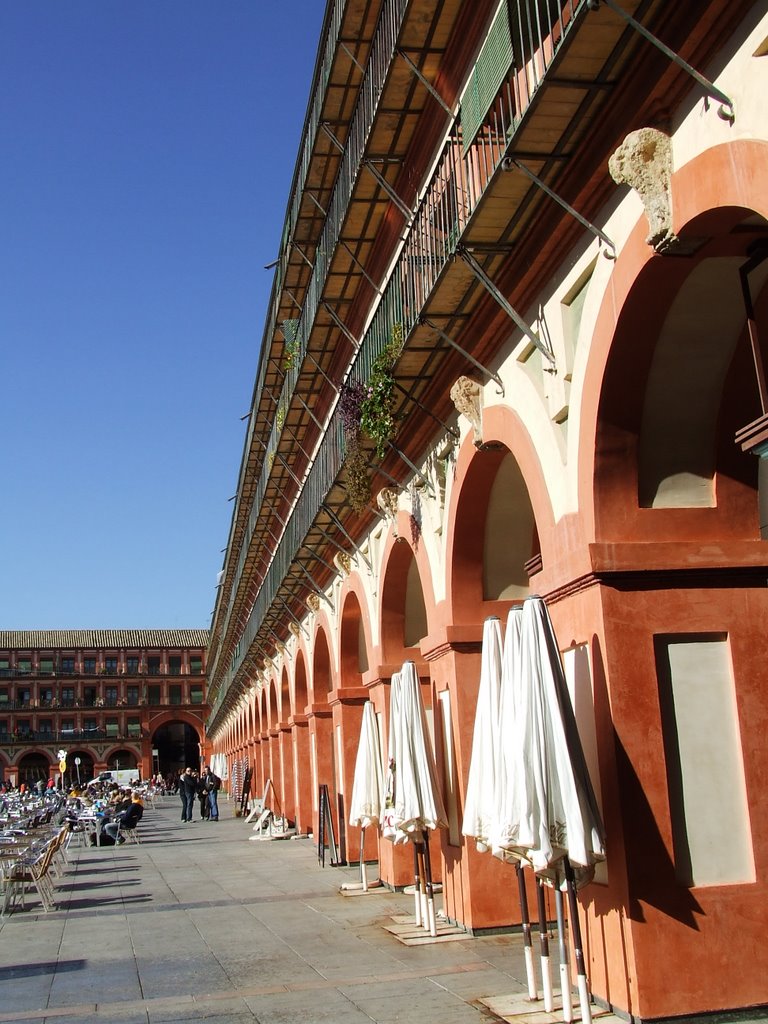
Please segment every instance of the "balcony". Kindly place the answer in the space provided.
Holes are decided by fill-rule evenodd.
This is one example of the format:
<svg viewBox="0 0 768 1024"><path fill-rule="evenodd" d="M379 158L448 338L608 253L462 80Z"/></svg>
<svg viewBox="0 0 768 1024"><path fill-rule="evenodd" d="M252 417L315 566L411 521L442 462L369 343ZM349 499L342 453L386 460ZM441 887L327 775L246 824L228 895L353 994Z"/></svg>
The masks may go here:
<svg viewBox="0 0 768 1024"><path fill-rule="evenodd" d="M29 746L33 744L63 744L124 741L132 742L148 737L148 731L140 729L136 731L118 727L117 732L105 729L79 729L54 731L34 730L29 730L22 733L0 733L0 746Z"/></svg>
<svg viewBox="0 0 768 1024"><path fill-rule="evenodd" d="M372 365L398 326L405 343L394 371L398 386L395 421L414 414L439 421L453 412L445 390L436 391L433 381L466 372L467 359L446 344L434 324L482 358L483 324L498 311L481 283L476 267L507 296L529 284L531 262L557 258L559 239L551 226L563 224L560 234L571 246L586 230L564 215L539 183L577 204L587 217L603 203L606 153L579 143L600 127L610 105L619 102L627 125L645 100L627 73L646 42L610 9L588 10L587 0L510 0L512 35L504 63L494 63L493 92L476 96L467 92L457 117L447 127L445 143L404 234L404 243L378 299L365 334L343 373L337 368L336 379L368 380ZM296 496L275 534L273 512L266 490L272 469L267 458L249 518L248 535L258 537L264 554L263 569L246 578L258 581L258 590L242 631L230 625L243 612L236 586L250 559L247 542L240 547L234 580L217 610L215 629L225 634L210 670L212 705L209 728L214 727L228 694L243 677L246 660L270 651L273 639L287 636L287 607L302 608L308 568L318 586L329 578L329 536L348 549L350 537L360 536L371 517L352 516L344 486L344 434L337 411L317 435L307 426L299 437L296 423L289 434L276 417L271 434L262 441L265 452L291 449L307 456L307 469L301 478L282 476L288 493ZM379 460L368 448L373 488L402 484L411 473L396 452ZM662 5L629 6L652 29ZM546 364L535 337L528 366L543 378ZM483 50L467 81L487 82ZM306 377L286 374L286 395L306 385ZM319 283L326 268L318 261L312 270ZM679 71L676 89L684 91L689 83ZM694 17L681 11L678 31ZM473 322L474 334L463 339L467 322ZM296 456L285 455L285 466L297 465ZM371 210L382 197L369 196ZM418 461L422 451L407 452ZM310 349L300 339L299 352Z"/></svg>

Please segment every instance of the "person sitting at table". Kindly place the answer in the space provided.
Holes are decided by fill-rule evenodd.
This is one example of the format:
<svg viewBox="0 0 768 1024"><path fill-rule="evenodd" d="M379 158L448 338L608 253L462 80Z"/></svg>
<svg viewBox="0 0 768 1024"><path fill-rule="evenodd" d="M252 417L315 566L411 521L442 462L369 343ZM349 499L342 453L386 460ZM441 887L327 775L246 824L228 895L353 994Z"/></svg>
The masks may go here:
<svg viewBox="0 0 768 1024"><path fill-rule="evenodd" d="M143 804L139 791L133 791L131 802L127 809L119 813L114 820L104 825L103 832L110 836L118 845L126 841L119 834L120 829L131 829L136 828L143 815Z"/></svg>

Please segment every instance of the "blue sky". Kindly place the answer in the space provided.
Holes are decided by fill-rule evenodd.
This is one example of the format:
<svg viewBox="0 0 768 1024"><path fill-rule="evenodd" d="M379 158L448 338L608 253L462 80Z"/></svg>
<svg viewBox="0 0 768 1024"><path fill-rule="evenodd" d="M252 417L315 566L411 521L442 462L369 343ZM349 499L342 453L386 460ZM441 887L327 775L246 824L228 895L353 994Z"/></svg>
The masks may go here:
<svg viewBox="0 0 768 1024"><path fill-rule="evenodd" d="M306 108L324 9L320 0L2 0L0 15L0 629L208 627L236 486L248 411L273 272L262 268L275 259Z"/></svg>

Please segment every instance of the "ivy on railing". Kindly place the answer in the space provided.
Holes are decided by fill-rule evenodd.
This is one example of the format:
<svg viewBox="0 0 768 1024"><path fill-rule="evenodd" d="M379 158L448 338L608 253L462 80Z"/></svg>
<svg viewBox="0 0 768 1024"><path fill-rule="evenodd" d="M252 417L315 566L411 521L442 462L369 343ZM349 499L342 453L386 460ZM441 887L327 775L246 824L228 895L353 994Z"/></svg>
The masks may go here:
<svg viewBox="0 0 768 1024"><path fill-rule="evenodd" d="M397 427L394 418L395 394L396 385L394 374L394 367L402 351L403 345L403 323L396 323L392 326L389 343L373 361L370 375L366 384L364 397L360 407L360 429L374 444L377 457L382 460L387 453L389 442L395 437Z"/></svg>

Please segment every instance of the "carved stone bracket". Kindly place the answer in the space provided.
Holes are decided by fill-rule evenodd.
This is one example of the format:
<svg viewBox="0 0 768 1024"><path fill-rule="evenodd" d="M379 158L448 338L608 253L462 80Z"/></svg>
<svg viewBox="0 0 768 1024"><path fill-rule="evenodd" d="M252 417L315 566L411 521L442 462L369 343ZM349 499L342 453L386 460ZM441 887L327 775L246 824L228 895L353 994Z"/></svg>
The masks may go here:
<svg viewBox="0 0 768 1024"><path fill-rule="evenodd" d="M465 376L461 376L455 382L450 391L450 396L457 411L468 419L473 429L473 443L478 447L482 447L482 389L479 383Z"/></svg>
<svg viewBox="0 0 768 1024"><path fill-rule="evenodd" d="M381 510L385 517L392 525L395 537L397 537L397 517L399 496L399 492L393 488L383 488L378 492L377 499L377 506Z"/></svg>
<svg viewBox="0 0 768 1024"><path fill-rule="evenodd" d="M616 184L627 184L636 191L643 203L650 229L646 242L658 252L662 252L678 241L672 227L671 177L672 173L672 149L670 137L657 129L646 127L631 132L609 159L609 171Z"/></svg>
<svg viewBox="0 0 768 1024"><path fill-rule="evenodd" d="M320 606L320 601L319 596L315 593L310 593L306 600L306 604L309 610L314 613L318 611Z"/></svg>
<svg viewBox="0 0 768 1024"><path fill-rule="evenodd" d="M345 552L338 551L334 557L334 564L342 576L343 577L347 577L351 571L351 557Z"/></svg>
<svg viewBox="0 0 768 1024"><path fill-rule="evenodd" d="M288 628L292 635L298 639L300 635L300 631L299 627L297 623L292 621L289 624Z"/></svg>

